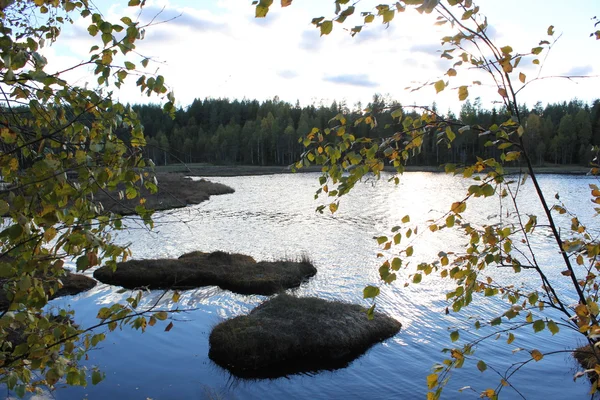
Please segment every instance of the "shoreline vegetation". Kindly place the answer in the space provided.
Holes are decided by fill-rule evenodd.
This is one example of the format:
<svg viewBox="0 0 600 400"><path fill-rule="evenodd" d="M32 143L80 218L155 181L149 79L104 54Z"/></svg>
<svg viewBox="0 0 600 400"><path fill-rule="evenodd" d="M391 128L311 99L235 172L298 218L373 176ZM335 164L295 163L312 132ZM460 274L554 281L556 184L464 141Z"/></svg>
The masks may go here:
<svg viewBox="0 0 600 400"><path fill-rule="evenodd" d="M97 283L94 279L82 274L73 273L65 269L65 275L61 277L62 287L52 294L51 295L46 287L46 292L50 301L60 297L77 295L95 287ZM0 312L5 311L9 308L12 302L7 298L7 291L3 290L0 290ZM0 284L3 282L0 279Z"/></svg>
<svg viewBox="0 0 600 400"><path fill-rule="evenodd" d="M367 351L371 346L397 334L401 328L401 322L376 311L370 321L367 316L367 310L359 305L308 297L301 298L285 294L281 294L266 301L254 309L247 315L240 316L224 321L213 328L209 338L209 358L236 377L247 379L275 378L298 373L306 373L343 368Z"/></svg>
<svg viewBox="0 0 600 400"><path fill-rule="evenodd" d="M217 165L201 163L187 164L181 163L163 166L156 166L155 169L159 177L176 173L184 176L213 177L254 176L263 175L286 174L293 173L291 166L269 166L247 165ZM582 175L589 174L590 168L579 165L545 165L534 168L537 174ZM421 172L444 173L444 166L409 166L406 166L406 172ZM320 172L322 168L312 166L299 169L296 173L313 172ZM505 167L506 171L510 174L516 174L520 172L520 167ZM390 167L385 167L383 171L392 173L396 170Z"/></svg>
<svg viewBox="0 0 600 400"><path fill-rule="evenodd" d="M181 256L177 259L158 259L134 260L118 263L116 271L106 266L98 268L94 273L94 278L104 283L123 287L129 289L144 287L151 289L191 289L206 286L218 286L223 289L242 294L271 295L288 289L297 287L316 274L317 270L307 258L297 261L284 260L274 261L256 261L250 256L239 254L233 254L217 251L210 253L195 251Z"/></svg>

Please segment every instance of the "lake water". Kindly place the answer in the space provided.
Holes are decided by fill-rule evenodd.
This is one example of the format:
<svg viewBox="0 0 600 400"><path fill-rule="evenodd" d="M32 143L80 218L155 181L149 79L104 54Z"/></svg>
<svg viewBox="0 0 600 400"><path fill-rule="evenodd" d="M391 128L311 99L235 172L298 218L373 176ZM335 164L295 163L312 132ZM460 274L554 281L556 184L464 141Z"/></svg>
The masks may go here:
<svg viewBox="0 0 600 400"><path fill-rule="evenodd" d="M57 399L105 398L150 399L198 398L215 399L359 399L425 398L426 380L433 364L444 359L443 348L452 346L448 332L457 328L470 330L469 315L493 318L503 309L497 300L486 299L455 314L446 315L445 291L450 283L434 278L425 278L421 284L404 287L402 277L409 273L404 271L395 284L383 287L376 308L398 319L404 326L398 335L374 347L346 368L309 375L298 375L272 380L246 381L235 379L208 359L208 338L212 327L221 321L248 312L266 298L262 296L241 296L212 287L184 292L180 304L195 311L176 315L173 329L165 333L163 321L144 333L128 329L111 333L100 349L90 352L88 365L100 367L107 377L100 385L83 388L60 387L53 395ZM432 234L423 228L425 221L443 215L453 201L461 200L470 183L443 174L406 173L397 187L383 179L362 184L342 202L340 211L334 215L314 213L319 202L312 198L318 185L318 174L210 178L235 188L235 194L213 197L205 203L157 215L155 232L148 232L135 222L117 237L119 241L130 244L136 258L176 257L191 250L237 252L251 255L258 260L309 255L320 272L295 292L298 296L315 296L369 305L362 297L362 288L369 284L378 284L379 248L372 236L385 234L407 214L411 216L411 226L421 226L418 236L413 236L415 249L411 264L432 259L440 249L451 249L464 243L465 239L454 231ZM512 353L514 349L564 350L582 343L580 338L564 329L556 337L544 332L536 335L528 328L516 333L517 340L508 346L504 338L486 341L478 347L474 360L455 372L442 398L477 398L480 391L497 385L500 379L490 368L481 374L474 365L483 358L490 366L501 372L511 364L528 358L526 352ZM562 399L587 397L590 385L583 379L572 381L577 365L568 353L560 353L524 367L511 381L526 398ZM593 214L588 185L597 181L590 177L545 175L539 178L552 201L558 191L562 200L589 221ZM115 287L101 284L91 291L74 297L58 299L51 304L74 308L82 326L91 325L99 308L125 298ZM549 236L540 228L533 240L549 276L559 277L562 269ZM499 213L499 200L495 198L474 201L465 215L476 223L491 223ZM516 275L506 268L491 272L495 278L516 284L534 284L531 272ZM537 205L530 183L520 189L525 212L536 211ZM503 398L518 398L516 391L504 388ZM461 329L461 341L476 336ZM160 293L153 292L147 297L149 302Z"/></svg>

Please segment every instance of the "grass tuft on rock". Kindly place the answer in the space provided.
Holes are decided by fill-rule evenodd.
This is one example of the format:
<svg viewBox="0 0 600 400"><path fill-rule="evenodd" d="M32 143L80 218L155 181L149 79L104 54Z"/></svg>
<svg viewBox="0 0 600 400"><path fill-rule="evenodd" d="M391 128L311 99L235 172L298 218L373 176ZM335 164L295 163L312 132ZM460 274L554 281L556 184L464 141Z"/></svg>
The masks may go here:
<svg viewBox="0 0 600 400"><path fill-rule="evenodd" d="M299 286L302 282L316 274L316 268L308 261L295 262L286 260L269 262L265 261L257 262L250 256L239 254L231 254L219 251L211 253L198 252L186 253L177 259L133 260L122 263L118 263L115 271L105 265L94 272L94 277L104 283L121 286L130 289L142 287L147 287L151 289L187 289L214 285L241 294L252 294L269 295Z"/></svg>
<svg viewBox="0 0 600 400"><path fill-rule="evenodd" d="M369 349L372 345L395 335L402 328L399 321L380 313L375 313L374 318L369 321L365 308L357 305L308 297L302 298L282 294L263 303L245 316L239 316L218 324L211 333L209 340L210 347L209 356L214 362L230 371L235 376L243 378L274 378L296 373L314 372L319 370L342 368Z"/></svg>
<svg viewBox="0 0 600 400"><path fill-rule="evenodd" d="M574 357L582 367L586 370L594 370L594 369L598 363L598 359L596 355L589 344L576 349L573 353ZM598 375L594 372L586 374L592 383L597 381ZM596 350L596 352L600 351L600 350Z"/></svg>

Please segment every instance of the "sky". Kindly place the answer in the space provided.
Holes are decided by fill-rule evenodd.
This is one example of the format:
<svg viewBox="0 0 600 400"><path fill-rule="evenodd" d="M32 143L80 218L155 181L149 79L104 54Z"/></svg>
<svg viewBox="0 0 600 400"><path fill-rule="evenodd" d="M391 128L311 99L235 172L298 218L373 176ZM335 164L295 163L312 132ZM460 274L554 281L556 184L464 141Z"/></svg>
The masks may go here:
<svg viewBox="0 0 600 400"><path fill-rule="evenodd" d="M483 84L470 87L470 100L480 96L483 108L498 106L499 94L489 77L474 70L458 69L458 75L451 79L444 75L456 60L447 60L440 57L441 37L448 35L450 27L434 27L435 16L408 12L400 14L387 26L376 21L353 38L347 30L358 23L359 15L343 24L334 23L332 34L321 37L318 30L310 23L313 17L334 17L333 0L294 0L291 6L282 9L276 0L266 19L255 19L251 0L148 0L141 14L126 6L127 0L115 1L93 0L106 19L116 22L123 15L139 18L140 22L162 22L147 28L145 39L137 45L139 54L152 59L145 72L161 74L175 94L178 106L186 107L195 99L216 98L268 100L276 97L292 103L329 105L334 100L345 103L351 110L360 102L364 108L376 92L407 105L430 105L435 101L439 111L460 109L457 87L478 80ZM589 102L600 96L600 42L588 36L594 29L592 17L600 14L600 0L579 0L568 2L553 0L479 0L480 12L488 18L491 37L499 47L510 45L515 51L526 53L547 37L548 25L554 25L555 35L550 40L560 36L540 68L532 64L532 58L523 58L520 70L529 80L554 76L575 75L592 76L585 79L541 79L530 84L518 95L530 108L539 100L544 104L577 98ZM95 43L86 32L89 21L78 19L74 25L65 28L59 41L44 50L51 69L61 70L89 57L89 48ZM122 102L136 103L159 102L156 98L142 97L133 84L113 93ZM69 72L66 79L76 83L94 82L86 68ZM450 86L438 95L432 85L426 85L416 92L407 89L440 79L449 80ZM357 11L372 10L381 1L360 0L356 5ZM140 55L134 55L131 61L140 61Z"/></svg>

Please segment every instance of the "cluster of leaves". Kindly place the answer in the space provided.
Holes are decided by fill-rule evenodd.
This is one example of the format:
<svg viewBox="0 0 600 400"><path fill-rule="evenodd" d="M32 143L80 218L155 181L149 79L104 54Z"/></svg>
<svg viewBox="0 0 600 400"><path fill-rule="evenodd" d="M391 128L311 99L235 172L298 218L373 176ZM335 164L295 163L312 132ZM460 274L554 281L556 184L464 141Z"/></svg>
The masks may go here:
<svg viewBox="0 0 600 400"><path fill-rule="evenodd" d="M94 201L94 193L105 191L130 199L138 197L141 184L153 192L157 189L144 170L146 166L141 150L145 143L142 127L136 114L130 108L112 100L109 92L70 85L63 75L76 68L92 66L99 85L120 87L129 76L138 75L137 83L142 93L164 95L167 99L165 111L173 111L173 96L168 91L161 76L146 76L126 57L132 55L145 27L126 16L114 25L96 11L88 0L13 0L2 3L0 11L0 76L2 101L0 105L0 214L2 221L0 232L0 288L5 305L0 312L0 381L21 396L41 385L51 386L64 378L68 384L85 385L88 379L88 371L76 362L104 338L104 334L92 334L92 328L82 329L74 323L72 311L58 310L51 314L43 308L62 286L65 261L74 260L78 271L84 271L103 262L116 268L116 262L131 255L127 247L114 244L110 233L123 227L121 216L103 211L102 204ZM64 24L72 24L76 18L89 21L88 34L101 40L90 48L89 59L66 70L50 73L43 49L58 40ZM125 305L116 305L99 313L100 322L94 329L108 324L112 331L118 322L130 324L136 328L145 328L145 311L137 311L139 295ZM151 212L144 209L144 200L140 199L137 210L151 227ZM103 375L94 369L91 378L93 383L100 381ZM150 325L155 318L164 319L163 312L151 316ZM131 0L129 6L141 6L140 2ZM145 66L150 60L142 57L140 65Z"/></svg>
<svg viewBox="0 0 600 400"><path fill-rule="evenodd" d="M419 263L415 270L408 262L414 251L409 238L418 234L418 228L408 226L411 217L405 216L401 225L392 228L391 235L375 238L385 251L399 246L397 256L383 262L379 270L381 279L388 284L398 279L396 272L403 268L409 272L409 283L420 283L425 275L435 274L452 282L452 289L445 295L450 304L446 312L457 312L475 301L494 296L500 297L506 307L504 312L490 320L473 319L475 330L490 326L493 331L463 345L443 350L449 355L427 378L428 398L438 399L453 369L462 367L467 359L473 359L476 347L482 340L505 338L508 344L515 341L515 330L529 327L534 333L547 329L554 335L563 327L575 329L590 343L595 363L586 372L597 374L600 358L596 345L600 337L598 283L600 243L594 232L589 229L557 199L556 205L549 205L542 192L525 145L528 128L519 108L518 95L530 82L520 67L525 56L533 56L533 65L543 65L539 56L551 49L554 26L546 30L550 40L542 40L529 51L519 52L508 46L499 47L489 37L487 20L470 0L404 0L391 5L378 5L376 10L362 13L364 24L351 28L351 34L356 34L366 25L378 19L386 25L399 13L411 8L421 13L438 13L437 25L451 24L454 34L442 38L442 58L456 61L442 79L429 83L438 93L450 87L450 80L462 70L475 69L486 72L510 116L506 121L485 126L470 126L458 121L447 119L424 107L420 116L407 115L400 107L390 110L395 120L396 133L386 138L357 137L351 132L358 124L377 125L376 115L369 108L351 127L343 114L337 115L326 129L314 128L303 141L306 150L301 161L295 165L299 168L314 164L322 166L323 173L317 195L324 194L329 201L317 209L337 212L342 197L367 175L379 176L386 166L391 166L401 175L408 160L420 153L425 136L432 136L451 147L456 138L465 132L474 130L487 139L485 146L495 148L497 157L477 160L469 165L446 164L446 172L472 181L464 198L451 204L445 215L428 223L427 228L433 232L448 229L460 230L469 241L461 251L440 251L436 260ZM499 196L502 205L512 208L509 216L483 226L463 217L472 199ZM538 262L539 252L532 240L534 232L544 230L552 237L565 269L557 279L549 273L548 267ZM486 388L480 392L481 397L494 398L507 386L522 394L511 383L511 377L525 364L542 360L547 354L530 347L526 359L499 373L501 380L496 388ZM535 288L518 287L497 281L495 271L503 267L512 268L516 274L526 269L537 274L538 284ZM543 215L526 215L520 210L519 188L529 178L537 195ZM355 9L347 0L336 0L336 17L329 20L320 17L312 21L323 34L331 33L332 21L343 22ZM520 161L527 173L522 179L514 179L505 171L506 162ZM467 100L470 86L482 84L477 81L456 87L459 100ZM380 292L375 286L364 289L364 298L375 298ZM600 190L591 185L591 201L600 205ZM570 231L561 230L559 219L570 215ZM476 367L482 372L489 368L485 361L479 360ZM460 339L460 332L455 329L450 336L453 343ZM599 171L596 159L592 174L597 175ZM597 390L596 378L592 385L592 393ZM390 179L399 182L397 175Z"/></svg>

